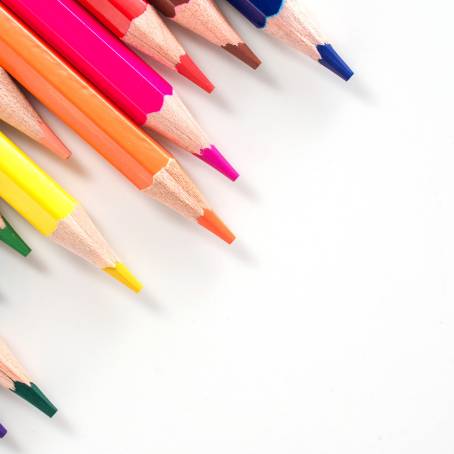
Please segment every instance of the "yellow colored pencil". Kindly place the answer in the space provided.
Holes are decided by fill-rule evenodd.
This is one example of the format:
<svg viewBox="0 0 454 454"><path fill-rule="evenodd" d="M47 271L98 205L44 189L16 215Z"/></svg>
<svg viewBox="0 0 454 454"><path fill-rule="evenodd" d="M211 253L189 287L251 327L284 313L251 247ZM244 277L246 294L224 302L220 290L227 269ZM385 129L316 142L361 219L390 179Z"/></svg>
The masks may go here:
<svg viewBox="0 0 454 454"><path fill-rule="evenodd" d="M136 292L141 290L141 285L129 271L118 259L110 247L94 225L79 202L67 193L49 176L45 173L35 164L12 142L5 135L0 132L0 196L17 211L41 233L63 247L93 264Z"/></svg>

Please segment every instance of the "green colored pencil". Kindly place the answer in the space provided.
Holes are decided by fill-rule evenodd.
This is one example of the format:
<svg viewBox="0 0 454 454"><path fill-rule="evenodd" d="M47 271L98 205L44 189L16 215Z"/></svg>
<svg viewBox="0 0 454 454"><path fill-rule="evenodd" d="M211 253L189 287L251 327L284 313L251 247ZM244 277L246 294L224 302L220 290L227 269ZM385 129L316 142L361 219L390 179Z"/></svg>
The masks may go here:
<svg viewBox="0 0 454 454"><path fill-rule="evenodd" d="M9 246L25 257L31 252L30 248L24 241L15 231L5 218L0 214L0 241L2 241Z"/></svg>
<svg viewBox="0 0 454 454"><path fill-rule="evenodd" d="M53 405L37 386L37 385L30 380L20 364L14 356L5 342L0 337L0 385L16 394L24 399L40 410L48 416L51 417L57 412L57 408Z"/></svg>

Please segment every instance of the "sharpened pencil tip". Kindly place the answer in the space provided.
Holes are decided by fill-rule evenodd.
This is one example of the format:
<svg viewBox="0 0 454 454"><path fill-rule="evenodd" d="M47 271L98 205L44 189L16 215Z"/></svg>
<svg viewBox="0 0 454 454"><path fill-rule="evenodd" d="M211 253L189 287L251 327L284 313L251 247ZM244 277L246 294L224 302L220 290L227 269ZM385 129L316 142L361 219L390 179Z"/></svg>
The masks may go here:
<svg viewBox="0 0 454 454"><path fill-rule="evenodd" d="M34 383L30 385L20 382L14 382L14 388L12 391L37 408L50 417L54 416L57 411L57 409Z"/></svg>
<svg viewBox="0 0 454 454"><path fill-rule="evenodd" d="M198 158L205 162L217 170L231 180L234 181L239 177L239 173L234 169L232 165L228 162L214 145L212 145L208 148L202 149L200 154L195 154Z"/></svg>
<svg viewBox="0 0 454 454"><path fill-rule="evenodd" d="M214 212L208 209L204 209L204 215L198 218L197 221L198 223L210 231L229 244L230 244L235 240L235 236Z"/></svg>
<svg viewBox="0 0 454 454"><path fill-rule="evenodd" d="M175 67L177 71L182 75L196 84L204 90L209 93L213 91L215 87L211 82L204 74L187 54L185 54L180 58L180 62Z"/></svg>
<svg viewBox="0 0 454 454"><path fill-rule="evenodd" d="M244 43L240 43L236 45L230 43L222 47L236 57L245 63L253 69L257 69L261 65L261 61L249 47L249 46Z"/></svg>
<svg viewBox="0 0 454 454"><path fill-rule="evenodd" d="M121 263L117 263L115 267L106 268L102 270L111 276L118 281L122 283L136 293L140 292L143 287L140 281L138 281L125 265Z"/></svg>
<svg viewBox="0 0 454 454"><path fill-rule="evenodd" d="M336 74L344 80L347 81L352 77L354 73L344 61L337 53L334 49L330 44L326 44L322 45L318 45L317 49L322 58L318 62Z"/></svg>
<svg viewBox="0 0 454 454"><path fill-rule="evenodd" d="M0 439L5 437L7 433L7 429L2 425L0 423Z"/></svg>
<svg viewBox="0 0 454 454"><path fill-rule="evenodd" d="M42 145L47 148L60 158L65 160L70 158L72 153L71 152L56 135L48 126L43 123L42 126L42 131L44 135L41 141Z"/></svg>
<svg viewBox="0 0 454 454"><path fill-rule="evenodd" d="M25 257L31 252L31 248L27 245L6 220L6 219L2 218L6 228L0 229L0 240L12 248Z"/></svg>

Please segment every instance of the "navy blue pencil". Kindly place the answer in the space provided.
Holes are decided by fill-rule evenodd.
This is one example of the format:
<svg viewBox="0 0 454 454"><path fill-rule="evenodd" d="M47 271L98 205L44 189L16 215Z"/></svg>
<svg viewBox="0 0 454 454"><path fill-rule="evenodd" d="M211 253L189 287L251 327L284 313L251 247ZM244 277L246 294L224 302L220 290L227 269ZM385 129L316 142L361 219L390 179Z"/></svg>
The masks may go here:
<svg viewBox="0 0 454 454"><path fill-rule="evenodd" d="M337 53L313 23L309 15L298 0L228 0L233 6L258 28L263 29L271 35L283 41L292 47L301 51L332 71L346 81L352 77L353 72Z"/></svg>

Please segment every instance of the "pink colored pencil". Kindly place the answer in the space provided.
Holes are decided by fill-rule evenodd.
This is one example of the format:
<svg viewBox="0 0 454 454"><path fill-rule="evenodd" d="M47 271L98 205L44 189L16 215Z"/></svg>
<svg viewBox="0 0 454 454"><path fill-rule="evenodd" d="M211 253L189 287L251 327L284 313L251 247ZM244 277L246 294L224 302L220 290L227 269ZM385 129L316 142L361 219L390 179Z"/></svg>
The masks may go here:
<svg viewBox="0 0 454 454"><path fill-rule="evenodd" d="M2 0L5 4L98 88L104 95L108 97L134 121L138 124L155 130L184 149L190 152L233 180L239 175L210 141L176 94L172 86L102 26L81 6L75 0Z"/></svg>

